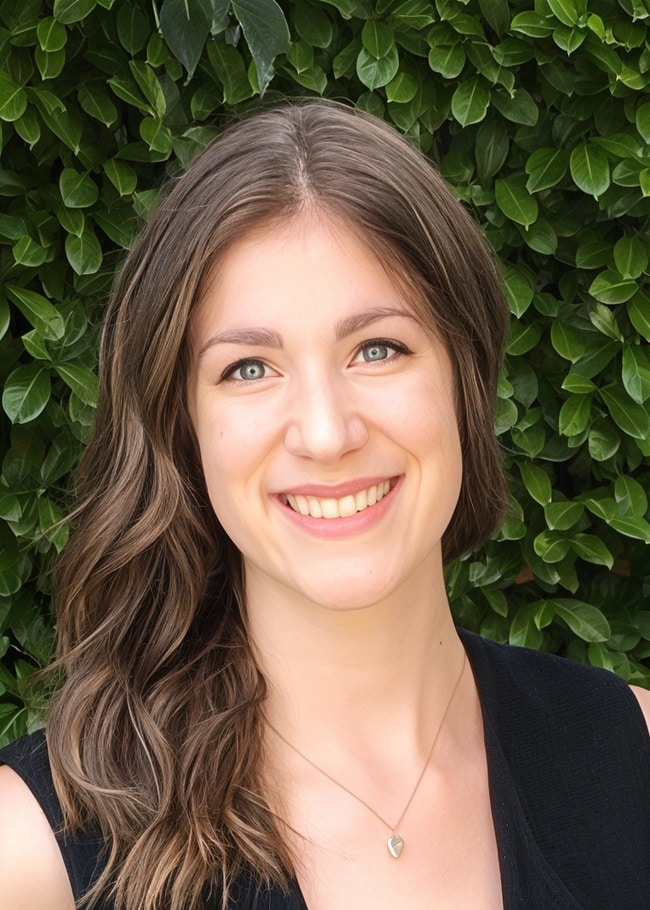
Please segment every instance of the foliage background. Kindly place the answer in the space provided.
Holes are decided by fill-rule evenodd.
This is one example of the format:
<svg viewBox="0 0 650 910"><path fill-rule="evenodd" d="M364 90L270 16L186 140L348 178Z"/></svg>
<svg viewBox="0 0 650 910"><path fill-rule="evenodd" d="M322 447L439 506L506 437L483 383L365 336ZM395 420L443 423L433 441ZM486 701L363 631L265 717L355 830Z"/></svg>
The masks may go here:
<svg viewBox="0 0 650 910"><path fill-rule="evenodd" d="M514 496L511 518L483 551L449 568L450 591L458 622L494 638L546 649L614 670L633 682L650 685L649 463L650 447L650 300L647 287L650 202L649 0L282 0L42 0L3 0L0 4L0 380L2 384L0 515L0 743L38 724L42 695L28 685L36 669L50 659L53 637L48 571L68 532L58 521L65 514L73 465L94 417L97 330L112 275L165 177L175 174L234 117L262 104L292 96L319 95L348 101L391 121L428 154L483 225L501 261L513 320L496 421Z"/></svg>

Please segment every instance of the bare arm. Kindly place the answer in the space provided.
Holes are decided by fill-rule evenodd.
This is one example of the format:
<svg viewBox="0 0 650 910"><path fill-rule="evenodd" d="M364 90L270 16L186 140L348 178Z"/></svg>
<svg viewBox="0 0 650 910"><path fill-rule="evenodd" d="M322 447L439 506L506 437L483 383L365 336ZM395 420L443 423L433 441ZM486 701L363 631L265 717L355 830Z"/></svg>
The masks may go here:
<svg viewBox="0 0 650 910"><path fill-rule="evenodd" d="M0 881L2 885L2 910L74 910L74 900L63 860L53 833L40 807L29 789L17 774L7 766L0 766Z"/></svg>
<svg viewBox="0 0 650 910"><path fill-rule="evenodd" d="M632 690L637 699L646 719L647 724L650 732L650 691L632 685Z"/></svg>

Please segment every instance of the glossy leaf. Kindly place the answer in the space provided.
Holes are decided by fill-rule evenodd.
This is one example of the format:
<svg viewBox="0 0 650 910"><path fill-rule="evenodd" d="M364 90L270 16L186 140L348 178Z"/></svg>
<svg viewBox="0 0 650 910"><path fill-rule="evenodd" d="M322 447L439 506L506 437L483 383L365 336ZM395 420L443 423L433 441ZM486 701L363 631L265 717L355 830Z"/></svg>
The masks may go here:
<svg viewBox="0 0 650 910"><path fill-rule="evenodd" d="M484 118L490 101L490 91L488 85L479 75L461 83L452 96L451 107L452 114L461 126L465 126L479 122Z"/></svg>
<svg viewBox="0 0 650 910"><path fill-rule="evenodd" d="M573 180L582 191L597 197L603 194L609 187L611 180L608 160L604 151L593 143L583 142L572 151L570 157L570 169Z"/></svg>
<svg viewBox="0 0 650 910"><path fill-rule="evenodd" d="M284 14L275 0L232 0L232 10L241 26L256 67L260 93L263 94L274 72L273 62L278 55L288 51L290 44L290 34Z"/></svg>
<svg viewBox="0 0 650 910"><path fill-rule="evenodd" d="M523 461L518 464L522 479L526 488L533 499L541 505L546 506L551 501L552 495L551 481L547 473L537 465L531 462Z"/></svg>
<svg viewBox="0 0 650 910"><path fill-rule="evenodd" d="M568 154L565 149L542 148L536 150L528 159L526 163L526 172L529 176L526 185L528 192L535 193L555 186L563 180L568 169Z"/></svg>
<svg viewBox="0 0 650 910"><path fill-rule="evenodd" d="M370 54L365 48L361 48L357 57L356 70L359 80L372 91L388 84L395 76L399 68L399 57L397 48L393 46L392 50L385 56L379 59Z"/></svg>
<svg viewBox="0 0 650 910"><path fill-rule="evenodd" d="M80 21L86 18L93 10L97 4L97 0L54 0L53 13L54 17L61 23L66 24L72 24Z"/></svg>
<svg viewBox="0 0 650 910"><path fill-rule="evenodd" d="M585 641L594 642L603 642L608 640L611 634L610 626L606 618L601 611L591 605L581 601L564 599L553 599L554 612L563 619L576 635Z"/></svg>
<svg viewBox="0 0 650 910"><path fill-rule="evenodd" d="M20 366L13 370L5 382L2 397L3 410L12 422L18 424L26 423L35 419L41 414L49 401L51 388L49 373L44 369L34 364Z"/></svg>
<svg viewBox="0 0 650 910"><path fill-rule="evenodd" d="M495 180L496 201L499 208L510 220L525 227L534 223L538 216L538 204L534 197L530 195L526 187L526 180L524 174L516 174L509 177Z"/></svg>
<svg viewBox="0 0 650 910"><path fill-rule="evenodd" d="M650 397L650 358L644 349L640 346L629 345L624 348L622 358L622 379L625 390L632 399L639 404L644 404Z"/></svg>
<svg viewBox="0 0 650 910"><path fill-rule="evenodd" d="M36 292L14 285L6 285L5 290L9 298L18 307L30 324L40 332L43 337L49 340L57 340L63 337L65 326L63 317L50 301Z"/></svg>
<svg viewBox="0 0 650 910"><path fill-rule="evenodd" d="M647 409L634 401L623 391L615 387L602 388L599 393L608 409L614 421L623 432L636 439L647 439L650 434L650 415Z"/></svg>
<svg viewBox="0 0 650 910"><path fill-rule="evenodd" d="M93 205L99 197L98 187L90 175L86 173L80 173L72 168L65 168L61 173L59 180L59 188L63 202L68 208L85 208Z"/></svg>

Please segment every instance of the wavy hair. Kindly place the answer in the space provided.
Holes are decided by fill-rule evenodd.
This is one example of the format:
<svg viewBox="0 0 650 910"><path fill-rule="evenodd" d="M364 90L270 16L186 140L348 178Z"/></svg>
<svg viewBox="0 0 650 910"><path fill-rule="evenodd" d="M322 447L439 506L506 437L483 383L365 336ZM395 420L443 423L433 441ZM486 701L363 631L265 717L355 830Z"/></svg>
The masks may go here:
<svg viewBox="0 0 650 910"><path fill-rule="evenodd" d="M339 104L313 102L261 112L225 131L167 191L122 268L107 310L100 355L100 401L93 435L79 466L72 536L54 575L58 621L58 669L65 677L52 703L47 737L57 789L71 831L96 822L108 844L106 869L87 899L110 893L117 907L132 910L185 910L198 907L211 886L224 907L237 876L247 872L262 886L286 884L294 866L279 825L262 794L262 704L267 690L248 639L239 553L218 524L208 500L187 405L190 317L211 273L233 243L255 227L293 217L310 206L346 221L412 293L413 301L446 344L454 367L464 473L459 502L442 544L446 561L481 545L499 524L507 499L493 424L496 385L508 317L493 259L480 232L428 161L388 125Z"/></svg>

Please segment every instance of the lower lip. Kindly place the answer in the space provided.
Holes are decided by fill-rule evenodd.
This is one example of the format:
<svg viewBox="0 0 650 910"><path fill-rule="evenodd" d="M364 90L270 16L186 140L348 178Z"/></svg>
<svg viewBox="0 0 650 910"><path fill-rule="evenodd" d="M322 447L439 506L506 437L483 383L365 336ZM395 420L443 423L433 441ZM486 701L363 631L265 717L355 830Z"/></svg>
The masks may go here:
<svg viewBox="0 0 650 910"><path fill-rule="evenodd" d="M391 487L389 491L378 503L350 516L331 519L317 518L302 515L280 500L276 499L285 516L303 530L318 538L331 540L344 538L360 534L372 528L381 521L390 508L401 482L400 477Z"/></svg>

